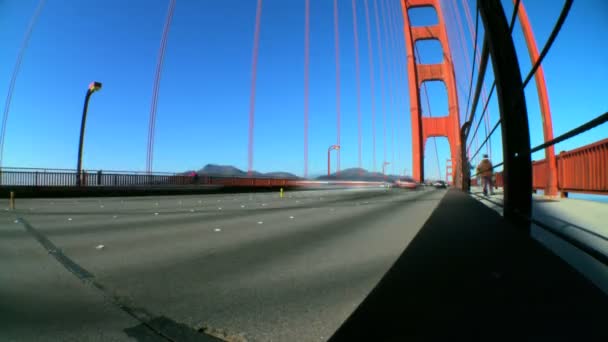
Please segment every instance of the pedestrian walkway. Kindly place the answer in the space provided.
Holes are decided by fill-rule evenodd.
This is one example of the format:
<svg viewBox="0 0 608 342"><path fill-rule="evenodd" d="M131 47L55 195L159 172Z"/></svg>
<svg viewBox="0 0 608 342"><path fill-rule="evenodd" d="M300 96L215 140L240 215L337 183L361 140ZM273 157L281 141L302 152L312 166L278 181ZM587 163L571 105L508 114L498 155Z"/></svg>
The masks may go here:
<svg viewBox="0 0 608 342"><path fill-rule="evenodd" d="M345 341L362 340L369 341L438 340L501 341L537 340L541 341L608 341L608 332L605 328L605 310L608 305L608 296L527 234L524 230L511 224L464 192L451 188L414 239L382 280L333 337L330 341Z"/></svg>
<svg viewBox="0 0 608 342"><path fill-rule="evenodd" d="M566 198L551 198L534 194L533 199L533 218L567 236L603 254L608 257L608 203ZM608 267L562 239L537 225L532 224L532 236L582 273L604 291L608 295ZM484 196L481 187L471 187L472 196L502 215L503 195L502 188L496 189L494 196Z"/></svg>

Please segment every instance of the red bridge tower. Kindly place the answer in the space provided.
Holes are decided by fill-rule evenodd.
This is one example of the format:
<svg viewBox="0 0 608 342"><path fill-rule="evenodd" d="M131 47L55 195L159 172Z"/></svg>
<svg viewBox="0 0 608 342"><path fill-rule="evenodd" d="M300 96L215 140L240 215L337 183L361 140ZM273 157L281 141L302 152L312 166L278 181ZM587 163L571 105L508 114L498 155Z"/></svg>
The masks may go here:
<svg viewBox="0 0 608 342"><path fill-rule="evenodd" d="M417 181L424 181L424 164L423 160L425 143L429 137L447 137L450 146L452 165L452 184L459 184L460 162L461 147L459 113L454 70L443 14L439 0L401 0L404 21L405 41L407 55L408 77L412 128L413 166L413 178ZM420 92L421 86L424 81L442 81L446 87L448 99L448 112L446 116L430 117L421 117ZM417 62L415 56L415 43L421 40L436 40L440 42L443 52L443 62L436 64L422 64ZM433 7L437 14L438 24L433 26L418 26L412 27L407 10L417 7Z"/></svg>

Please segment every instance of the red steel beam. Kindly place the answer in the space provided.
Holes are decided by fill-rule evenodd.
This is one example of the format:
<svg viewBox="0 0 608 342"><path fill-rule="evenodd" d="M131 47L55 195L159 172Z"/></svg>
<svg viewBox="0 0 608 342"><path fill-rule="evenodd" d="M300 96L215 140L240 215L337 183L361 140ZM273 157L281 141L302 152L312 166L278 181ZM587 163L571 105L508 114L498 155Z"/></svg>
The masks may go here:
<svg viewBox="0 0 608 342"><path fill-rule="evenodd" d="M567 197L567 192L573 192L606 195L608 195L608 138L603 140L568 151L562 151L556 158L555 165L558 177L557 190L561 193L563 197ZM547 159L537 161L533 162L533 190L545 189L547 181L548 175ZM496 186L503 186L502 179L502 172L495 173L497 177Z"/></svg>
<svg viewBox="0 0 608 342"><path fill-rule="evenodd" d="M549 141L553 139L552 120L546 84L542 65L541 64L535 74L535 78L542 118L544 141ZM532 64L538 60L539 56L537 45L534 36L527 13L521 0L517 11L522 28ZM555 160L555 155L554 146L550 146L545 149L545 156L549 162L548 167L547 182L545 186L545 194L551 196L557 196L557 166Z"/></svg>
<svg viewBox="0 0 608 342"><path fill-rule="evenodd" d="M404 30L408 64L408 75L410 99L410 110L412 126L412 136L413 178L417 181L424 181L424 167L423 160L425 143L428 138L434 136L445 136L450 144L451 158L453 162L452 178L454 183L460 186L460 180L457 174L460 169L460 152L461 148L460 133L460 122L455 79L452 60L452 54L449 47L444 17L439 0L401 0L405 29ZM439 118L427 118L421 116L420 95L420 87L423 81L438 80L443 81L446 87L448 96L448 116ZM428 39L437 39L441 44L443 50L444 62L428 65L418 63L415 58L415 42L421 38ZM437 13L438 25L424 27L420 29L413 29L410 20L408 10L417 7L433 7Z"/></svg>

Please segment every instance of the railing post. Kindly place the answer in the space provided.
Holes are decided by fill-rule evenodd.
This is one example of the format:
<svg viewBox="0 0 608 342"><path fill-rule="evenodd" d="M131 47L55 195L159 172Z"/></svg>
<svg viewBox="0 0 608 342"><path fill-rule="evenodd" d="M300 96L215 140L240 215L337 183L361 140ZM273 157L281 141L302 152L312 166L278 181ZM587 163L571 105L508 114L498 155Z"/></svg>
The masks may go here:
<svg viewBox="0 0 608 342"><path fill-rule="evenodd" d="M529 130L526 105L520 70L516 53L506 17L500 0L478 0L478 5L483 23L491 57L495 78L501 121L504 163L504 217L508 220L524 227L529 232L530 225L527 219L531 216L532 206L532 174Z"/></svg>

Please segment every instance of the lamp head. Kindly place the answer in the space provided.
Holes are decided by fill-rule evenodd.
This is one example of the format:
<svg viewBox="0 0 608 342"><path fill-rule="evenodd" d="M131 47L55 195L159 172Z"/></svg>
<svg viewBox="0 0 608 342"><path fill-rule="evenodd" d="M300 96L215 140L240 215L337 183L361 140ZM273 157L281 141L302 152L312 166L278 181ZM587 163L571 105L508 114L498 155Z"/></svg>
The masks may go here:
<svg viewBox="0 0 608 342"><path fill-rule="evenodd" d="M102 87L102 83L94 81L89 84L89 88L88 88L90 92L94 92L101 89Z"/></svg>

